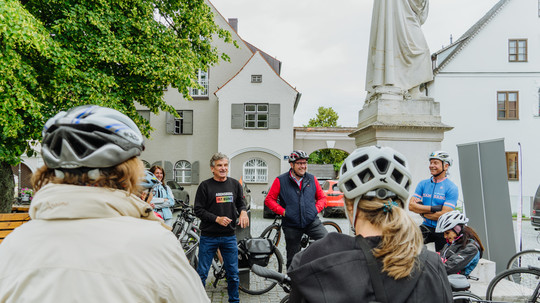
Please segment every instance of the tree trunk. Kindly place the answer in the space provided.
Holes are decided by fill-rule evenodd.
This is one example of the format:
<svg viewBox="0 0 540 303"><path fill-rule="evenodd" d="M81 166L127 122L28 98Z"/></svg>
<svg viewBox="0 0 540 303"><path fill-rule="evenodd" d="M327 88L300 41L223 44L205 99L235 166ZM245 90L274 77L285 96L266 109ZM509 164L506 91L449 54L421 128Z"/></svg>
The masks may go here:
<svg viewBox="0 0 540 303"><path fill-rule="evenodd" d="M10 213L12 208L12 204L14 199L14 186L15 186L13 173L11 169L11 165L6 162L0 161L0 213Z"/></svg>

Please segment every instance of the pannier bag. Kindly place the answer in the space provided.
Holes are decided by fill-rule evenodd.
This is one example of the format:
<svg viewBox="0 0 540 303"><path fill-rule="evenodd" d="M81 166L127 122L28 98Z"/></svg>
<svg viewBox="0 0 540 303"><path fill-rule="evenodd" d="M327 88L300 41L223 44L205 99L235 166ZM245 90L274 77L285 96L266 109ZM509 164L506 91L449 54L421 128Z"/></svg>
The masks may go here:
<svg viewBox="0 0 540 303"><path fill-rule="evenodd" d="M271 254L272 255L275 246L272 243L270 239L264 238L253 238L245 240L245 248L248 260L250 266L256 264L265 267L268 265Z"/></svg>

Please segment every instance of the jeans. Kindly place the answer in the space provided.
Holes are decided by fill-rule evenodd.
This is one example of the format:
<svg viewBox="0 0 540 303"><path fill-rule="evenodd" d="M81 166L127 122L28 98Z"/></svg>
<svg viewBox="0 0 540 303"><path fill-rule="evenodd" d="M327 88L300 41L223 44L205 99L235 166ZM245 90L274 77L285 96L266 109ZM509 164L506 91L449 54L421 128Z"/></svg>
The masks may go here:
<svg viewBox="0 0 540 303"><path fill-rule="evenodd" d="M237 240L236 236L220 237L213 237L201 236L199 244L199 261L197 271L204 286L206 285L206 281L213 258L218 248L219 248L222 256L226 273L229 302L239 302L239 282L238 259L238 255Z"/></svg>
<svg viewBox="0 0 540 303"><path fill-rule="evenodd" d="M443 248L446 243L446 239L444 237L444 233L436 233L434 227L430 227L422 224L420 227L421 232L424 239L424 244L431 243L429 242L434 242L435 244L435 250L438 252Z"/></svg>
<svg viewBox="0 0 540 303"><path fill-rule="evenodd" d="M295 254L301 250L301 239L304 233L314 240L318 240L324 237L328 233L326 229L322 224L318 217L314 221L304 228L296 228L292 227L282 226L283 232L285 236L286 245L287 261L286 267L288 268L292 261Z"/></svg>

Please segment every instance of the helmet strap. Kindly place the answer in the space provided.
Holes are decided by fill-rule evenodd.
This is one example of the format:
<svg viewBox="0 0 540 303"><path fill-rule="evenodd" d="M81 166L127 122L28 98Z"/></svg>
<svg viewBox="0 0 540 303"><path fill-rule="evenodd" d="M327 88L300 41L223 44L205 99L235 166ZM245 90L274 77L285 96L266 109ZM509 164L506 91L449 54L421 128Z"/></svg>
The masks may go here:
<svg viewBox="0 0 540 303"><path fill-rule="evenodd" d="M351 225L350 228L354 235L356 235L356 231L355 229L357 217L357 208L358 204L362 197L363 196L358 196L360 197L356 197L353 203L353 213L352 220L348 220L351 221ZM346 216L348 217L349 215L348 211L345 211Z"/></svg>
<svg viewBox="0 0 540 303"><path fill-rule="evenodd" d="M148 202L148 200L150 196L150 192L152 191L152 188L149 188L147 194L145 198L145 202L149 203Z"/></svg>

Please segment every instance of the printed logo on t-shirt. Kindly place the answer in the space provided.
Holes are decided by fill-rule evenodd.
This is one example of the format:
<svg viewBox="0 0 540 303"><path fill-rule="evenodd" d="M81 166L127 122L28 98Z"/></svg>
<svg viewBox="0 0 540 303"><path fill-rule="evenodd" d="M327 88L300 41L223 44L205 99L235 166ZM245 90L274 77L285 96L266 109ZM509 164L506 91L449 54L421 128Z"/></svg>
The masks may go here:
<svg viewBox="0 0 540 303"><path fill-rule="evenodd" d="M232 203L234 199L233 197L233 193L231 192L225 192L221 193L216 193L216 203Z"/></svg>

